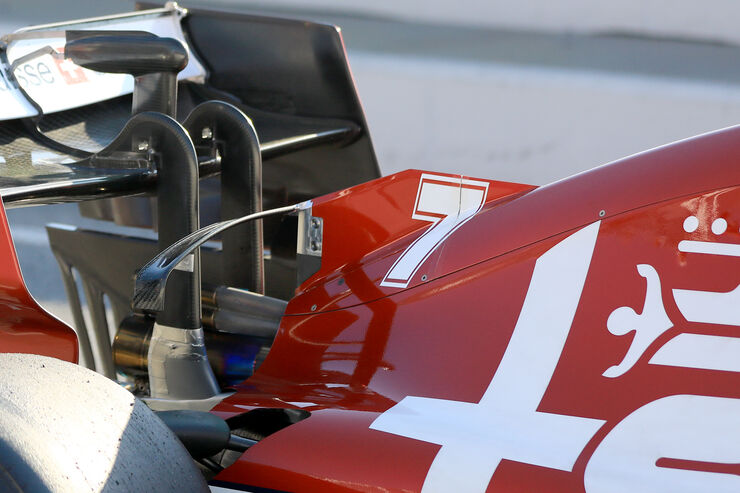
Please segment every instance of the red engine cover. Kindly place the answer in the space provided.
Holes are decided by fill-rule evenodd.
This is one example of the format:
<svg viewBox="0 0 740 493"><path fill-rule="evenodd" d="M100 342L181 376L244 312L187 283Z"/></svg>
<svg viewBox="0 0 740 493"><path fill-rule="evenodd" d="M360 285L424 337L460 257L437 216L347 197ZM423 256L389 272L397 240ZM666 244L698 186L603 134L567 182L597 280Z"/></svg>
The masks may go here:
<svg viewBox="0 0 740 493"><path fill-rule="evenodd" d="M293 491L546 491L555 492L740 491L740 286L740 169L734 156L740 155L740 129L735 128L654 150L533 191L528 187L457 178L458 184L487 183L495 198L458 197L473 204L449 213L424 203L422 191L431 174L410 172L315 201L313 214L325 219L323 270L305 283L290 305L271 353L258 372L215 410L225 417L258 407L302 408L312 416L262 440L216 478L222 481ZM402 211L418 225L389 234L379 226ZM346 203L356 193L367 194L363 218ZM451 231L417 248L443 224ZM388 192L395 181L412 180L403 192ZM415 254L404 270L396 268L414 248ZM444 201L445 192L437 190L431 196ZM443 223L449 215L461 224ZM437 222L428 218L441 211Z"/></svg>

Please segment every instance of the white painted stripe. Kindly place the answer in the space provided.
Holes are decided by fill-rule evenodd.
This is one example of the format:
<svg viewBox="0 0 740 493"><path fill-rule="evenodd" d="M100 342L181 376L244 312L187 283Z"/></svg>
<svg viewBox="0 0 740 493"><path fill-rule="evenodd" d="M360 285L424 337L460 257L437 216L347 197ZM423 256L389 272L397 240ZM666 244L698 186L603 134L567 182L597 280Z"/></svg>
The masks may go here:
<svg viewBox="0 0 740 493"><path fill-rule="evenodd" d="M679 251L689 253L696 253L718 255L731 256L740 257L740 244L734 244L715 242L684 240L679 243L678 247Z"/></svg>
<svg viewBox="0 0 740 493"><path fill-rule="evenodd" d="M670 340L653 355L649 362L650 364L691 368L736 372L740 372L740 338L719 336L683 333Z"/></svg>
<svg viewBox="0 0 740 493"><path fill-rule="evenodd" d="M714 292L674 289L673 294L677 305L683 316L691 322L740 326L740 284L734 290L727 292Z"/></svg>
<svg viewBox="0 0 740 493"><path fill-rule="evenodd" d="M219 486L213 486L209 485L209 488L212 493L249 493L249 491L247 490L237 490L229 488L227 488Z"/></svg>

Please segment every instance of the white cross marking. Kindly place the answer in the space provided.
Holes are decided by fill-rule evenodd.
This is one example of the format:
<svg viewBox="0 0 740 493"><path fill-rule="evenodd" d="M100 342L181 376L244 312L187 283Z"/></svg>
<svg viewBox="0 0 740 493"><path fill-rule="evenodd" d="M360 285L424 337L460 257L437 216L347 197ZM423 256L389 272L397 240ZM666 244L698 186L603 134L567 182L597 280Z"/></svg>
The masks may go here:
<svg viewBox="0 0 740 493"><path fill-rule="evenodd" d="M600 223L596 222L573 234L553 247L537 260L528 291L509 344L496 372L479 403L473 403L421 397L408 396L376 419L369 428L441 445L424 482L423 492L451 491L464 492L485 491L499 463L504 459L556 469L570 471L584 447L603 424L603 420L547 413L537 411L560 357L576 311L589 267Z"/></svg>
<svg viewBox="0 0 740 493"><path fill-rule="evenodd" d="M70 60L65 58L66 59L64 59L58 63L58 67L61 71L65 71L70 73L75 72L75 71L80 69L80 67Z"/></svg>

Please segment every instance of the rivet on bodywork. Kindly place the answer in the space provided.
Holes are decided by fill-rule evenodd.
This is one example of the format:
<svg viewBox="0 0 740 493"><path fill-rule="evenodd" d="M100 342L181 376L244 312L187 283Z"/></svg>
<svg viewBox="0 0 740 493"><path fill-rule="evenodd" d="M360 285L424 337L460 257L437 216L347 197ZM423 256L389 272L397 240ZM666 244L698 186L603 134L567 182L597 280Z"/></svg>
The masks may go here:
<svg viewBox="0 0 740 493"><path fill-rule="evenodd" d="M317 307L316 303L315 305L314 303L311 307L311 311L316 311Z"/></svg>
<svg viewBox="0 0 740 493"><path fill-rule="evenodd" d="M605 210L601 210L599 213L599 217L604 217L606 213Z"/></svg>

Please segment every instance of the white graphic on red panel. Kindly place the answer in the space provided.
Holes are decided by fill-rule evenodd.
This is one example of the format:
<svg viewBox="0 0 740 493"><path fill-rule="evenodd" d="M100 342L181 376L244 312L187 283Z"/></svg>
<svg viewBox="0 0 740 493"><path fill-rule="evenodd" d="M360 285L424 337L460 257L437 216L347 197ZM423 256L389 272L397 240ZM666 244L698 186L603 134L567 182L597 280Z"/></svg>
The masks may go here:
<svg viewBox="0 0 740 493"><path fill-rule="evenodd" d="M571 235L544 254L537 260L528 291L509 344L496 372L480 401L475 403L409 396L377 418L369 428L442 445L427 474L422 491L484 491L500 462L505 459L566 471L570 471L582 450L605 421L601 420L540 412L537 409L550 381L564 346L580 299L599 228L598 221Z"/></svg>
<svg viewBox="0 0 740 493"><path fill-rule="evenodd" d="M585 493L736 493L740 491L740 476L728 473L702 471L659 466L659 460L665 458L719 464L740 464L740 427L737 423L740 412L740 399L691 395L673 395L650 402L630 414L608 433L588 461L584 476Z"/></svg>
<svg viewBox="0 0 740 493"><path fill-rule="evenodd" d="M538 409L561 355L579 303L599 229L598 221L569 236L538 258L524 302L506 351L489 385L478 403L412 396L407 396L376 419L369 428L405 437L441 445L428 471L422 492L484 492L490 483L496 481L494 473L503 459L565 471L572 471L576 461L588 443L605 422L599 419L542 412ZM688 493L692 492L737 493L740 489L740 476L730 473L659 466L660 459L720 464L740 463L740 427L736 425L740 410L740 399L694 395L672 395L647 403L616 424L598 445L586 464L584 483L586 493ZM740 371L740 339L696 334L681 334L666 344L653 357L649 363L730 371ZM665 312L660 292L660 278L653 267L641 263L637 271L647 279L646 301L640 316L633 310L616 310L610 329L622 333L629 325L642 333L640 339L653 340L671 324ZM640 342L613 371L623 374L645 342Z"/></svg>
<svg viewBox="0 0 740 493"><path fill-rule="evenodd" d="M606 370L602 375L614 378L622 375L631 368L658 337L673 326L665 311L662 298L660 277L652 265L642 264L637 266L639 273L648 280L643 313L638 316L631 307L619 307L611 313L607 322L608 330L615 335L624 335L634 330L634 339L622 362ZM732 371L736 371L740 364L734 360L740 358L740 340L732 337L692 334L681 334L662 346L650 360L652 364ZM714 292L679 289L672 289L674 300L682 315L688 322L740 326L740 284L730 292ZM682 240L678 246L679 252L721 256L740 256L740 245L716 241ZM711 232L719 237L727 231L728 224L726 219L720 217L711 222ZM695 216L687 216L683 223L683 229L688 233L694 233L699 227L699 219Z"/></svg>
<svg viewBox="0 0 740 493"><path fill-rule="evenodd" d="M727 292L715 292L675 289L673 291L674 298L678 307L682 314L688 321L702 323L718 324L740 326L740 284L734 290Z"/></svg>
<svg viewBox="0 0 740 493"><path fill-rule="evenodd" d="M657 351L649 360L650 364L732 372L740 372L740 338L701 334L682 333L670 340Z"/></svg>
<svg viewBox="0 0 740 493"><path fill-rule="evenodd" d="M740 257L740 244L727 243L723 242L698 241L692 240L684 240L679 243L678 248L680 252ZM726 232L728 224L725 218L716 218L711 225L711 229L714 234L718 236ZM696 231L699 225L699 220L694 216L688 216L685 220L683 226L685 231L689 233Z"/></svg>
<svg viewBox="0 0 740 493"><path fill-rule="evenodd" d="M666 313L662 298L660 277L652 266L645 264L641 264L636 267L640 275L646 279L647 283L646 294L642 312L638 315L633 308L625 306L615 309L610 315L607 321L607 329L614 335L621 336L634 331L635 335L626 355L620 363L607 369L602 375L611 378L619 377L628 371L634 365L649 346L661 335L674 325Z"/></svg>
<svg viewBox="0 0 740 493"><path fill-rule="evenodd" d="M649 362L653 364L735 372L740 372L740 338L701 334L680 334L669 341L655 353ZM686 320L694 323L727 325L740 327L740 284L729 292L716 292L680 289L673 289L672 293L678 309ZM734 243L684 240L679 243L679 250L688 253L723 256L740 257L740 245ZM713 220L711 226L712 233L719 236L727 231L728 224L726 219L720 217ZM696 231L700 221L694 216L688 216L684 222L684 230L689 233Z"/></svg>
<svg viewBox="0 0 740 493"><path fill-rule="evenodd" d="M381 286L405 288L424 262L440 244L458 228L473 217L482 207L486 199L489 185L487 182L423 173L420 178L415 204L412 213L412 218L433 223L430 227L405 250L392 266L380 284Z"/></svg>
<svg viewBox="0 0 740 493"><path fill-rule="evenodd" d="M677 289L673 290L674 298L681 313L688 321L702 323L720 324L740 326L740 283L735 289L728 292L713 292ZM683 252L725 256L731 256L740 257L740 245L726 242L713 242L684 240L679 243L679 250ZM728 224L726 219L720 217L713 220L710 230L718 237L727 231ZM698 229L699 221L695 216L688 216L684 222L684 230L690 233Z"/></svg>

